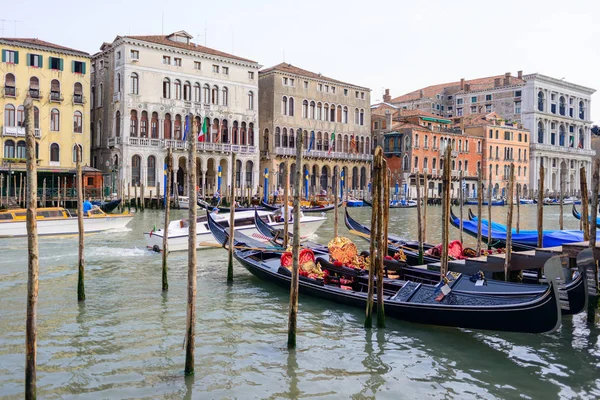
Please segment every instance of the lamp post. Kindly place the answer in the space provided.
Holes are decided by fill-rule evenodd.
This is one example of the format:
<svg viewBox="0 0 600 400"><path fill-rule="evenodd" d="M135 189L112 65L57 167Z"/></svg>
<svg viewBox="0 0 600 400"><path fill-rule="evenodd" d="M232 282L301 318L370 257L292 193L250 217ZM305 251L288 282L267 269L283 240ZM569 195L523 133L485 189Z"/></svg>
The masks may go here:
<svg viewBox="0 0 600 400"><path fill-rule="evenodd" d="M109 170L111 173L111 187L112 189L110 195L111 199L114 194L115 188L115 174L118 170L118 168L113 162L112 166L111 164L108 160L105 162L105 166L110 169Z"/></svg>

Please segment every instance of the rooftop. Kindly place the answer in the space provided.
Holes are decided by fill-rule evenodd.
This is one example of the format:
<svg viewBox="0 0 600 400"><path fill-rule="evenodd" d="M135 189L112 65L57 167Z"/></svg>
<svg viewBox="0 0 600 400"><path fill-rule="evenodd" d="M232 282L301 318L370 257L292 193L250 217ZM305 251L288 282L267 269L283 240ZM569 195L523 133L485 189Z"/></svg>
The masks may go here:
<svg viewBox="0 0 600 400"><path fill-rule="evenodd" d="M63 51L67 51L71 52L78 53L85 56L89 56L89 53L59 45L49 42L44 41L37 38L14 38L0 38L0 42L4 42L14 44L14 45L31 46L43 47L56 50Z"/></svg>
<svg viewBox="0 0 600 400"><path fill-rule="evenodd" d="M288 63L281 63L272 67L261 70L260 73L264 74L275 71L283 72L297 75L318 80L328 81L334 83L350 86L357 87L367 91L371 90L368 88L330 78L323 75L319 73L315 73L292 65Z"/></svg>

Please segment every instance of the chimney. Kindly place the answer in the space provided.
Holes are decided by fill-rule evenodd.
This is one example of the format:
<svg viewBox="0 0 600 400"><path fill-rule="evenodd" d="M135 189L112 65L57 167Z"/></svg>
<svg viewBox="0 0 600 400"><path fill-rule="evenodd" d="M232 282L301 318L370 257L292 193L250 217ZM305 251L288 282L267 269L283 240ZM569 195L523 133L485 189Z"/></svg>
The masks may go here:
<svg viewBox="0 0 600 400"><path fill-rule="evenodd" d="M391 100L390 89L385 89L385 93L383 97L383 101L386 102L390 102Z"/></svg>
<svg viewBox="0 0 600 400"><path fill-rule="evenodd" d="M465 86L465 79L463 78L461 78L460 83L460 90L464 90Z"/></svg>
<svg viewBox="0 0 600 400"><path fill-rule="evenodd" d="M501 78L495 78L494 83L494 87L498 87L501 86Z"/></svg>
<svg viewBox="0 0 600 400"><path fill-rule="evenodd" d="M508 86L510 84L510 80L511 74L510 72L506 72L505 74L504 81L504 86Z"/></svg>
<svg viewBox="0 0 600 400"><path fill-rule="evenodd" d="M464 91L468 92L469 90L470 92L470 84L464 84Z"/></svg>
<svg viewBox="0 0 600 400"><path fill-rule="evenodd" d="M519 71L518 72L518 78L521 79L522 79L523 73L523 71L521 70Z"/></svg>
<svg viewBox="0 0 600 400"><path fill-rule="evenodd" d="M421 89L419 93L419 98L423 98L424 94L424 91Z"/></svg>
<svg viewBox="0 0 600 400"><path fill-rule="evenodd" d="M386 110L386 117L387 129L391 131L392 127L392 112L391 114L390 110Z"/></svg>

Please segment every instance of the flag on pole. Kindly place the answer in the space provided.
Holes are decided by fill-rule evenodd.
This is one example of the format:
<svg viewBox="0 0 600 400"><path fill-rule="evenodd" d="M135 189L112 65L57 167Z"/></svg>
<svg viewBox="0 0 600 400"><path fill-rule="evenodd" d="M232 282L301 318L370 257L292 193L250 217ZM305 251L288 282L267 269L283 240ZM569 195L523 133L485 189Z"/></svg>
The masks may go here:
<svg viewBox="0 0 600 400"><path fill-rule="evenodd" d="M315 135L314 129L312 132L311 130L311 136L309 141L308 152L310 152L314 145Z"/></svg>
<svg viewBox="0 0 600 400"><path fill-rule="evenodd" d="M215 136L214 141L215 143L219 143L220 141L220 136L222 128L222 121L220 121L219 124L218 130Z"/></svg>
<svg viewBox="0 0 600 400"><path fill-rule="evenodd" d="M333 133L332 131L330 142L328 154L332 154L331 153L333 150L335 143L335 127Z"/></svg>
<svg viewBox="0 0 600 400"><path fill-rule="evenodd" d="M186 115L185 119L185 123L184 130L183 139L181 140L185 141L187 137L187 135L189 131L189 115Z"/></svg>
<svg viewBox="0 0 600 400"><path fill-rule="evenodd" d="M357 144L354 136L353 134L351 137L350 145L350 149L352 153L356 153L357 150L356 147Z"/></svg>
<svg viewBox="0 0 600 400"><path fill-rule="evenodd" d="M204 142L207 131L207 127L206 118L204 118L203 121L202 126L199 132L198 139L199 142Z"/></svg>

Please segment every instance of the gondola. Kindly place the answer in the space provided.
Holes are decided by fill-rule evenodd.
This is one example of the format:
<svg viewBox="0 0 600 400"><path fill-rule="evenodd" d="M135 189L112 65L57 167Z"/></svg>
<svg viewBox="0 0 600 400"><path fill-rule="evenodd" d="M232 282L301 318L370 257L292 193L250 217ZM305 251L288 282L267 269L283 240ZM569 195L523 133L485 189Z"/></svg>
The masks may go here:
<svg viewBox="0 0 600 400"><path fill-rule="evenodd" d="M416 208L417 206L416 201L409 201L405 204L400 203L396 201L394 202L390 202L389 209L396 208ZM372 207L372 203L364 199L362 200L365 206L367 206Z"/></svg>
<svg viewBox="0 0 600 400"><path fill-rule="evenodd" d="M580 220L581 220L581 215L579 211L576 208L575 204L573 204L572 211L573 216L577 219ZM597 217L596 222L596 226L599 227L600 227L600 217ZM591 218L590 216L590 220L591 222Z"/></svg>
<svg viewBox="0 0 600 400"><path fill-rule="evenodd" d="M485 285L478 286L476 279L461 274L454 286L453 290L465 293L507 296L529 296L542 293L546 289L546 285L534 284L521 284L492 280L485 280ZM576 314L586 309L587 299L587 293L584 282L586 268L592 268L594 259L581 261L578 256L578 272L573 280L565 284L559 286L559 292L564 293L561 297L567 299L561 308L564 315L571 314ZM439 271L434 271L411 267L405 263L394 260L384 260L386 272L393 271L398 275L399 279L435 285L441 280ZM265 223L256 211L255 216L255 223L258 230L264 236L273 244L281 247L283 243L282 232ZM303 242L303 247L310 248L318 256L327 257L329 253L327 246L310 242ZM242 238L241 241L248 241L253 239ZM216 229L225 230L217 224ZM290 243L293 236L288 233Z"/></svg>
<svg viewBox="0 0 600 400"><path fill-rule="evenodd" d="M220 212L227 213L229 213L231 209L230 207L220 206L221 205L214 206L203 200L198 199L200 200L197 200L197 204L202 208L209 210L209 211L216 207L218 208ZM250 211L255 209L260 210L266 210L268 209L262 206L254 206L252 207L237 207L236 206L235 211Z"/></svg>
<svg viewBox="0 0 600 400"><path fill-rule="evenodd" d="M492 206L503 206L506 204L505 199L501 199L497 200L492 200ZM478 200L474 199L468 199L463 203L466 205L478 205ZM486 206L489 204L487 200L483 200L481 204Z"/></svg>
<svg viewBox="0 0 600 400"><path fill-rule="evenodd" d="M116 209L121 202L121 199L118 199L107 202L103 201L91 201L92 205L94 205L99 206L102 211L106 213L110 213Z"/></svg>
<svg viewBox="0 0 600 400"><path fill-rule="evenodd" d="M583 232L579 230L543 230L542 247L554 247L569 243L576 243L584 241L583 236ZM522 230L517 234L513 227L512 234L512 247L514 251L531 250L537 248L538 234L537 230ZM506 247L506 226L501 224L492 222L491 236L490 240L493 247ZM473 237L477 237L477 222L476 217L471 212L469 215L471 220L463 220L463 230ZM487 220L482 220L482 236L487 242L488 238L488 231ZM460 220L451 210L451 222L455 227L459 228Z"/></svg>
<svg viewBox="0 0 600 400"><path fill-rule="evenodd" d="M535 333L551 332L557 330L562 322L555 279L560 275L561 264L557 256L546 262L545 269L546 275L549 279L549 286L539 295L509 297L468 294L452 291L455 281L449 283L450 292L443 297L436 286L413 282L399 281L384 281L385 315L407 321L425 324L475 329ZM331 273L347 275L352 279L352 286L343 287L322 280L299 276L299 289L301 294L315 297L346 305L365 308L367 299L367 288L363 279L357 279L365 272L361 270L341 270L331 264L324 258L319 257L315 260L324 269ZM281 266L281 252L236 248L233 252L234 257L250 272L258 278L289 289L291 278L290 271ZM225 246L228 238L224 231L215 229L213 234L218 242ZM242 247L246 243L234 241L235 247ZM216 227L215 223L209 218L211 230Z"/></svg>
<svg viewBox="0 0 600 400"><path fill-rule="evenodd" d="M332 210L335 208L335 204L330 204L326 206L308 207L301 207L302 212L307 213L324 212ZM266 203L263 201L261 201L261 205L266 209L274 211L277 210L281 209L282 205L274 205ZM340 207L343 205L343 201L341 201L338 206Z"/></svg>

